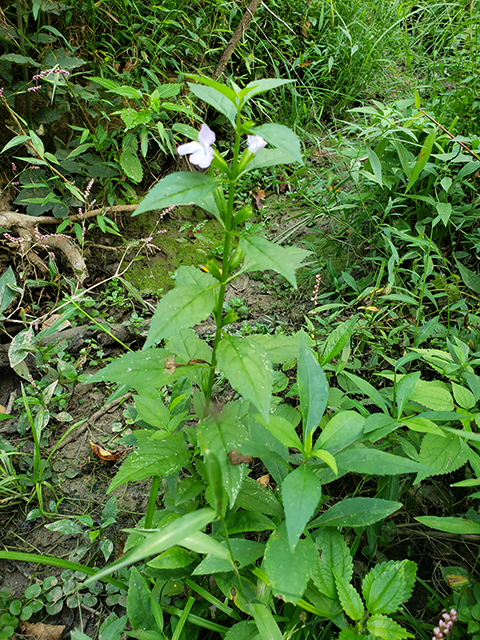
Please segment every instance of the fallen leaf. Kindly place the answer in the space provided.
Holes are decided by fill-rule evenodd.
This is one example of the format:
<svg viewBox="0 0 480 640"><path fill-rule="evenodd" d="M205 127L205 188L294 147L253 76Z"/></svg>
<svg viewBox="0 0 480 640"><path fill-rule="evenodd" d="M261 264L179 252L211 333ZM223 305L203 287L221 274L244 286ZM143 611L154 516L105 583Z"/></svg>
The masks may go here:
<svg viewBox="0 0 480 640"><path fill-rule="evenodd" d="M165 367L165 371L163 372L171 374L175 373L177 366L181 366L182 365L178 365L175 361L175 356L174 354L170 356L167 356L164 360Z"/></svg>
<svg viewBox="0 0 480 640"><path fill-rule="evenodd" d="M444 577L449 587L453 588L457 588L465 586L469 582L469 578L465 576L461 575L448 574Z"/></svg>
<svg viewBox="0 0 480 640"><path fill-rule="evenodd" d="M123 451L112 452L105 449L97 445L90 441L90 445L93 451L97 457L103 461L107 461L109 462L118 460L125 452Z"/></svg>
<svg viewBox="0 0 480 640"><path fill-rule="evenodd" d="M249 464L253 462L253 458L248 455L243 455L238 452L238 449L235 449L228 452L228 457L232 465Z"/></svg>
<svg viewBox="0 0 480 640"><path fill-rule="evenodd" d="M6 414L6 408L2 405L0 403L0 413L4 414L5 412Z"/></svg>
<svg viewBox="0 0 480 640"><path fill-rule="evenodd" d="M53 314L49 317L42 323L41 328L43 330L47 328L50 328L55 322L61 318L61 314ZM71 323L67 320L63 321L57 329L56 330L61 331L71 326Z"/></svg>
<svg viewBox="0 0 480 640"><path fill-rule="evenodd" d="M256 205L258 209L261 209L263 205L262 200L264 200L266 197L265 191L260 188L257 188L256 191L252 192L252 195L255 201Z"/></svg>
<svg viewBox="0 0 480 640"><path fill-rule="evenodd" d="M258 478L257 481L259 484L265 488L269 487L270 479L269 473Z"/></svg>
<svg viewBox="0 0 480 640"><path fill-rule="evenodd" d="M308 37L308 33L311 26L311 22L308 18L304 23L302 29L302 34L304 38L307 38Z"/></svg>
<svg viewBox="0 0 480 640"><path fill-rule="evenodd" d="M30 636L38 640L60 640L62 634L65 629L65 625L49 625L39 622L38 623L22 622L20 625L20 629L23 634Z"/></svg>

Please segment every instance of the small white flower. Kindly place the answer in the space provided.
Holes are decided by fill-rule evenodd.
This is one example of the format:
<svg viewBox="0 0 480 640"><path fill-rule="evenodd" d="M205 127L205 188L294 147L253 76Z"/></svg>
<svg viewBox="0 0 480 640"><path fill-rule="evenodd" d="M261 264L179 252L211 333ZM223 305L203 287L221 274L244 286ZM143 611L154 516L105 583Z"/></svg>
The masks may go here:
<svg viewBox="0 0 480 640"><path fill-rule="evenodd" d="M205 124L203 124L198 136L198 141L193 141L180 146L176 149L179 155L189 155L189 161L193 164L203 168L209 167L214 157L214 153L211 146L215 141L215 133Z"/></svg>
<svg viewBox="0 0 480 640"><path fill-rule="evenodd" d="M267 143L261 136L257 135L247 135L247 145L250 152L255 153L265 147Z"/></svg>

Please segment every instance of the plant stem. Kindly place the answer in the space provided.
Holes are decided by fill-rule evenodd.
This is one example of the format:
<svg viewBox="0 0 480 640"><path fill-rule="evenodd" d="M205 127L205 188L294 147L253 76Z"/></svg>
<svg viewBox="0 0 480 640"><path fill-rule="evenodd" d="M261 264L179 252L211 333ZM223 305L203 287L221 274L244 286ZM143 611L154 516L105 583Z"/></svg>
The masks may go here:
<svg viewBox="0 0 480 640"><path fill-rule="evenodd" d="M158 490L160 485L161 477L159 476L153 476L148 505L145 517L145 528L148 529L152 528L153 518L154 513L156 504L156 499L158 494Z"/></svg>

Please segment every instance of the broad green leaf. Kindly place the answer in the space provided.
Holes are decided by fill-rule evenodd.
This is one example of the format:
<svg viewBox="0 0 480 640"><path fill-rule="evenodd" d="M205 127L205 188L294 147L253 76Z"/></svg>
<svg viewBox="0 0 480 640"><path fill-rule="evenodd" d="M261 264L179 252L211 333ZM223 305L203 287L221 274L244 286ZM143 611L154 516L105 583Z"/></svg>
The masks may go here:
<svg viewBox="0 0 480 640"><path fill-rule="evenodd" d="M45 151L43 142L41 139L34 131L30 130L29 133L30 139L32 143L32 144L40 157L41 158L45 157L44 156Z"/></svg>
<svg viewBox="0 0 480 640"><path fill-rule="evenodd" d="M336 475L338 475L338 467L335 459L333 455L327 451L323 449L315 449L312 453L313 456L321 460L327 464Z"/></svg>
<svg viewBox="0 0 480 640"><path fill-rule="evenodd" d="M246 256L245 261L245 268L250 271L255 270L272 270L280 274L287 279L294 288L297 288L295 272L300 266L302 261L311 252L278 245L258 236L241 236L239 243L240 247L244 252Z"/></svg>
<svg viewBox="0 0 480 640"><path fill-rule="evenodd" d="M359 414L353 411L342 411L335 414L322 431L315 444L314 451L321 449L325 449L334 455L347 447L351 444L361 439L363 434L365 423L365 418Z"/></svg>
<svg viewBox="0 0 480 640"><path fill-rule="evenodd" d="M121 637L127 622L127 616L117 617L113 611L104 621L100 626L99 635L99 640L120 640Z"/></svg>
<svg viewBox="0 0 480 640"><path fill-rule="evenodd" d="M110 79L103 78L95 76L91 77L90 76L90 81L94 82L97 84L110 91L115 91L120 85L116 82Z"/></svg>
<svg viewBox="0 0 480 640"><path fill-rule="evenodd" d="M256 637L258 640L258 627L254 622L245 620L234 625L229 629L224 638L224 640L254 640ZM279 638L282 638L281 634Z"/></svg>
<svg viewBox="0 0 480 640"><path fill-rule="evenodd" d="M227 517L225 522L229 535L234 535L238 533L249 532L258 532L262 531L273 530L275 526L272 520L263 514L250 511L240 510L231 514Z"/></svg>
<svg viewBox="0 0 480 640"><path fill-rule="evenodd" d="M199 206L203 206L207 197L217 188L218 184L214 179L202 173L194 172L178 172L169 175L162 179L152 188L136 210L132 215L136 215L154 209L162 209L171 205L181 205L196 204ZM218 209L214 215L218 216Z"/></svg>
<svg viewBox="0 0 480 640"><path fill-rule="evenodd" d="M125 98L141 100L143 96L142 92L139 90L127 85L120 85L115 88L109 89L107 90Z"/></svg>
<svg viewBox="0 0 480 640"><path fill-rule="evenodd" d="M426 138L416 163L412 170L407 186L405 193L407 193L414 185L419 177L430 157L434 143L436 138L437 130L433 129Z"/></svg>
<svg viewBox="0 0 480 640"><path fill-rule="evenodd" d="M402 416L404 408L411 398L415 390L417 384L420 378L421 372L419 371L408 374L402 377L400 381L395 386L395 396L397 412L396 416L398 420Z"/></svg>
<svg viewBox="0 0 480 640"><path fill-rule="evenodd" d="M480 277L474 272L463 265L458 261L456 261L460 274L465 285L476 293L480 295Z"/></svg>
<svg viewBox="0 0 480 640"><path fill-rule="evenodd" d="M328 383L321 367L311 350L303 341L300 340L297 370L297 378L300 400L300 405L303 417L303 437L305 442L310 433L315 431L323 415L328 399Z"/></svg>
<svg viewBox="0 0 480 640"><path fill-rule="evenodd" d="M384 519L402 507L401 503L392 501L374 498L366 498L356 497L342 500L328 510L319 517L309 524L309 529L316 528L320 526L339 527L347 526L354 527L364 527Z"/></svg>
<svg viewBox="0 0 480 640"><path fill-rule="evenodd" d="M135 434L139 447L129 455L113 479L108 489L108 494L122 484L133 481L143 480L152 476L167 476L187 465L191 459L188 451L183 432L165 435L162 439L156 439L154 435L163 436L163 432L154 432L138 430Z"/></svg>
<svg viewBox="0 0 480 640"><path fill-rule="evenodd" d="M16 283L15 275L11 266L9 266L0 278L0 316L6 311L12 302L18 290Z"/></svg>
<svg viewBox="0 0 480 640"><path fill-rule="evenodd" d="M165 358L171 354L166 349L146 349L148 350L127 353L94 374L88 381L93 383L102 382L114 382L127 384L133 388L147 388L164 386L169 383L174 381L168 371L165 370Z"/></svg>
<svg viewBox="0 0 480 640"><path fill-rule="evenodd" d="M32 353L35 349L36 339L32 325L27 329L25 329L16 334L10 344L8 354L10 365L16 372L20 376L25 379L29 379L29 371L27 366L24 362L29 353Z"/></svg>
<svg viewBox="0 0 480 640"><path fill-rule="evenodd" d="M283 523L270 535L265 552L264 567L273 591L276 596L282 596L283 600L296 604L303 595L317 562L317 550L309 537L299 541L294 553L291 552L285 523Z"/></svg>
<svg viewBox="0 0 480 640"><path fill-rule="evenodd" d="M30 65L36 67L38 67L42 65L29 57L18 54L8 53L9 54L4 54L0 56L0 60L5 60L12 63L20 65Z"/></svg>
<svg viewBox="0 0 480 640"><path fill-rule="evenodd" d="M422 416L415 416L413 417L402 421L402 425L403 424L413 431L424 433L430 433L438 435L441 437L445 437L444 431L434 422Z"/></svg>
<svg viewBox="0 0 480 640"><path fill-rule="evenodd" d="M384 398L370 383L356 375L346 371L344 371L343 374L356 385L359 391L369 397L383 412L387 414L389 413L387 407L386 402Z"/></svg>
<svg viewBox="0 0 480 640"><path fill-rule="evenodd" d="M148 562L148 566L159 569L176 569L185 567L191 564L199 557L190 551L180 547L171 547L158 556L157 556Z"/></svg>
<svg viewBox="0 0 480 640"><path fill-rule="evenodd" d="M419 459L420 463L432 469L432 473L428 474L420 471L415 480L415 484L423 480L430 475L440 475L452 472L463 466L467 461L464 442L462 439L452 434L447 434L445 438L438 435L427 433L422 440Z"/></svg>
<svg viewBox="0 0 480 640"><path fill-rule="evenodd" d="M343 577L336 575L336 571L334 570L336 588L338 596L344 610L348 617L357 622L363 618L365 611L363 603L359 594L355 588Z"/></svg>
<svg viewBox="0 0 480 640"><path fill-rule="evenodd" d="M367 630L376 638L382 638L382 640L406 640L409 638L414 638L415 636L408 632L395 621L388 617L380 614L377 614L370 617L367 621Z"/></svg>
<svg viewBox="0 0 480 640"><path fill-rule="evenodd" d="M71 520L67 519L62 519L46 525L45 526L46 529L66 535L76 535L84 533L84 529L77 523Z"/></svg>
<svg viewBox="0 0 480 640"><path fill-rule="evenodd" d="M210 362L212 352L206 341L199 338L193 329L183 329L170 337L166 343L166 349L170 352L175 354L177 362L182 363L186 363L191 359L201 359Z"/></svg>
<svg viewBox="0 0 480 640"><path fill-rule="evenodd" d="M457 404L462 408L466 410L472 409L476 404L476 399L473 393L468 389L462 386L452 382L452 387L453 395Z"/></svg>
<svg viewBox="0 0 480 640"><path fill-rule="evenodd" d="M383 187L382 174L382 166L380 160L375 151L367 147L366 150L370 167L373 172L373 177L370 173L376 183L381 187ZM369 167L366 166L367 171Z"/></svg>
<svg viewBox="0 0 480 640"><path fill-rule="evenodd" d="M256 343L246 338L233 337L226 335L220 343L217 352L217 366L226 376L233 388L254 405L267 420L269 414L273 380L272 367L265 350Z"/></svg>
<svg viewBox="0 0 480 640"><path fill-rule="evenodd" d="M320 360L320 364L323 365L327 363L341 353L342 351L349 341L353 333L359 315L357 314L337 327L334 331L329 334L322 349Z"/></svg>
<svg viewBox="0 0 480 640"><path fill-rule="evenodd" d="M95 573L85 584L101 579L122 568L140 561L150 556L159 554L168 548L176 545L180 543L189 536L200 530L213 521L216 516L214 509L207 508L198 510L175 519L175 520L163 528L148 534L144 541L142 542L129 553L127 553L114 563L109 565L100 571Z"/></svg>
<svg viewBox="0 0 480 640"><path fill-rule="evenodd" d="M428 381L418 380L415 390L410 399L434 411L454 411L454 404L453 399L445 383L441 381Z"/></svg>
<svg viewBox="0 0 480 640"><path fill-rule="evenodd" d="M245 443L243 450L245 454L260 458L267 469L274 479L277 485L280 486L284 478L290 472L289 459L289 450L288 445L283 444L260 422L252 418L249 423L251 435L251 439L249 443Z"/></svg>
<svg viewBox="0 0 480 640"><path fill-rule="evenodd" d="M275 149L268 148L264 148L259 150L248 164L245 170L250 171L256 169L269 167L273 166L290 164L296 161L294 157L288 152L281 149L273 148Z"/></svg>
<svg viewBox="0 0 480 640"><path fill-rule="evenodd" d="M160 606L159 602L153 596L145 580L136 567L131 568L129 587L127 597L127 613L132 629L138 629L162 631L163 625L160 628L157 623L158 613L156 617L153 609L159 610Z"/></svg>
<svg viewBox="0 0 480 640"><path fill-rule="evenodd" d="M322 618L331 619L342 613L342 607L338 599L332 599L319 592L317 588L310 582L305 593L304 599L300 600L300 606L302 606L306 599L307 603L312 603L315 608L316 615L320 615Z"/></svg>
<svg viewBox="0 0 480 640"><path fill-rule="evenodd" d="M253 602L250 606L250 610L262 640L283 640L283 635L275 619L270 611L265 604L258 602Z"/></svg>
<svg viewBox="0 0 480 640"><path fill-rule="evenodd" d="M234 505L248 470L248 466L244 464L233 465L228 457L229 452L236 449L242 453L242 444L248 437L248 431L242 422L241 407L239 402L226 404L220 413L213 414L198 423L197 430L201 445L215 454L219 462L223 479L223 486L228 495L230 507Z"/></svg>
<svg viewBox="0 0 480 640"><path fill-rule="evenodd" d="M353 574L353 562L351 554L344 537L338 530L332 527L322 527L317 533L315 543L319 551L319 557L317 565L312 577L314 583L321 593L332 599L337 598L337 593L335 583L335 577L333 571L335 570L337 575L350 582Z"/></svg>
<svg viewBox="0 0 480 640"><path fill-rule="evenodd" d="M244 481L240 492L237 497L236 505L241 508L251 511L258 512L263 514L272 516L279 519L283 518L284 513L280 504L272 491L267 489L248 476Z"/></svg>
<svg viewBox="0 0 480 640"><path fill-rule="evenodd" d="M376 564L373 568L364 578L362 582L362 591L368 611L373 614L388 614L396 612L400 607L400 605L410 597L414 586L417 566L414 562L407 560L401 561L392 561Z"/></svg>
<svg viewBox="0 0 480 640"><path fill-rule="evenodd" d="M237 567L242 568L254 562L263 556L265 548L264 544L251 540L247 540L239 538L231 538L230 545ZM214 556L207 556L193 571L192 575L205 575L222 572L227 572L232 570L232 563ZM225 541L222 545L227 549Z"/></svg>
<svg viewBox="0 0 480 640"><path fill-rule="evenodd" d="M302 464L286 477L282 484L282 496L285 512L289 546L291 553L293 554L305 527L317 507L321 497L321 485L317 477L313 472L306 464Z"/></svg>
<svg viewBox="0 0 480 640"><path fill-rule="evenodd" d="M188 285L186 286L177 286L165 294L158 304L151 322L145 348L146 349L157 344L163 339L171 336L182 329L192 326L204 320L211 314L216 302L216 292L214 288L207 288L197 285Z"/></svg>
<svg viewBox="0 0 480 640"><path fill-rule="evenodd" d="M168 429L168 425L170 420L170 414L167 408L161 400L144 396L134 396L135 408L136 408L140 418L150 425L162 429Z"/></svg>
<svg viewBox="0 0 480 640"><path fill-rule="evenodd" d="M206 86L202 84L198 84L188 83L189 88L193 94L227 117L231 123L235 128L238 110L235 103L236 97L235 93L227 87L218 83L219 87ZM203 78L199 81L203 82Z"/></svg>
<svg viewBox="0 0 480 640"><path fill-rule="evenodd" d="M465 518L457 517L442 517L420 516L414 518L419 522L431 528L453 534L459 535L480 534L480 523Z"/></svg>
<svg viewBox="0 0 480 640"><path fill-rule="evenodd" d="M418 473L422 472L428 474L434 472L429 467L407 458L387 453L380 450L359 445L353 448L349 448L341 452L336 455L336 461L339 468L343 471L348 471L357 473L377 475L399 475L405 473Z"/></svg>
<svg viewBox="0 0 480 640"><path fill-rule="evenodd" d="M266 350L268 357L272 364L279 364L287 361L296 359L298 354L298 334L294 336L288 336L281 334L275 335L260 334L249 337L252 340L261 346Z"/></svg>
<svg viewBox="0 0 480 640"><path fill-rule="evenodd" d="M272 145L291 156L290 163L295 161L303 165L303 160L300 145L300 141L297 135L290 129L284 125L269 123L253 128L252 131L255 135L259 135Z"/></svg>
<svg viewBox="0 0 480 640"><path fill-rule="evenodd" d="M30 139L30 136L26 135L19 135L15 136L4 146L0 152L0 155L4 153L8 150L25 142L25 141Z"/></svg>
<svg viewBox="0 0 480 640"><path fill-rule="evenodd" d="M196 532L185 537L179 544L195 552L220 558L230 563L230 554L227 548L210 535L205 534L200 531L196 531Z"/></svg>
<svg viewBox="0 0 480 640"><path fill-rule="evenodd" d="M292 82L291 80L286 80L274 78L256 80L247 84L238 94L239 99L243 104L256 95L276 88Z"/></svg>
<svg viewBox="0 0 480 640"><path fill-rule="evenodd" d="M202 438L199 434L199 440L202 444L202 449L204 449L204 462L207 474L209 485L213 499L213 505L219 518L224 512L224 491L222 481L222 472L219 460L214 451L206 448ZM228 479L225 483L228 484Z"/></svg>
<svg viewBox="0 0 480 640"><path fill-rule="evenodd" d="M268 422L263 416L257 414L252 416L259 421L279 442L288 447L297 449L302 452L303 447L300 439L297 434L293 425L285 419L274 414L269 416Z"/></svg>
<svg viewBox="0 0 480 640"><path fill-rule="evenodd" d="M366 640L366 636L362 634L356 632L351 629L343 629L340 633L338 637L338 640Z"/></svg>

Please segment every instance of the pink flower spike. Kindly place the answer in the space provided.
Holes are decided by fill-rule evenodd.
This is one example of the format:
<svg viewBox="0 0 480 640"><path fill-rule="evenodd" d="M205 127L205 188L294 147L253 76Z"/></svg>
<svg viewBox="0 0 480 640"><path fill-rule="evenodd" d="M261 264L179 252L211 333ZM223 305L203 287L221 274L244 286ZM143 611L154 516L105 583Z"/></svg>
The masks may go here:
<svg viewBox="0 0 480 640"><path fill-rule="evenodd" d="M247 135L247 144L249 151L255 154L256 153L267 145L267 143L261 136L255 135Z"/></svg>
<svg viewBox="0 0 480 640"><path fill-rule="evenodd" d="M180 146L176 149L179 155L189 155L189 161L193 164L203 168L209 167L214 157L214 153L211 146L215 141L215 133L205 124L203 124L198 136L198 142L194 141Z"/></svg>

